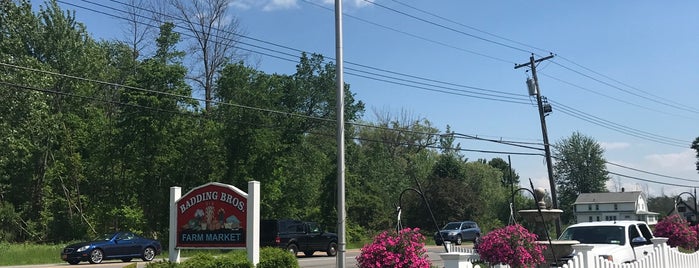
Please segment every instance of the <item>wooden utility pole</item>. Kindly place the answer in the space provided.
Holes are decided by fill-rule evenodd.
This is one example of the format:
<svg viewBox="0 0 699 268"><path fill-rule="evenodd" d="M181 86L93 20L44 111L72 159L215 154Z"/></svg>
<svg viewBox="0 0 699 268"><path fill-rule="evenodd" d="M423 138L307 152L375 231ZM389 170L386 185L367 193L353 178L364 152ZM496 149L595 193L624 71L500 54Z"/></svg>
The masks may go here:
<svg viewBox="0 0 699 268"><path fill-rule="evenodd" d="M529 66L532 72L533 81L533 85L537 101L544 144L545 154L552 201L553 208L558 209L559 207L557 198L555 182L554 183L550 146L548 138L545 116L544 106L542 102L542 98L539 86L538 85L538 80L536 72L536 63L553 58L553 54L539 59L535 59L533 54L531 54L529 63L520 64L516 64L514 68L517 69L523 67ZM561 234L561 223L560 218L556 220L556 234L558 238Z"/></svg>

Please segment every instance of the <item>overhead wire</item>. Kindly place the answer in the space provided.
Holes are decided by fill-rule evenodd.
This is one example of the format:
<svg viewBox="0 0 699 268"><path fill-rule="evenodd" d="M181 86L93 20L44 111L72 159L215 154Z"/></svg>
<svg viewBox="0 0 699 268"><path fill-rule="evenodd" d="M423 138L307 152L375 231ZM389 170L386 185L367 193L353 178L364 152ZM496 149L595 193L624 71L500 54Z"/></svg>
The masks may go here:
<svg viewBox="0 0 699 268"><path fill-rule="evenodd" d="M551 62L567 70L607 86L642 99L676 109L692 113L699 114L699 110L691 106L685 105L650 93L632 86L606 75L600 73L573 61L555 52L557 57L562 59L584 70L644 94L635 93L631 91L601 80L562 64L553 59ZM472 30L535 50L547 52L547 50L533 46L511 39L487 32L475 27L464 24L416 7L394 0L391 1L417 11L440 19L465 28ZM428 24L447 29L453 28L424 19L418 17L377 3L375 1L363 0L368 3L423 22ZM513 46L503 44L486 38L480 38L477 36L460 31L454 29L454 32L479 39L485 41L501 46L513 49L519 51L527 51Z"/></svg>
<svg viewBox="0 0 699 268"><path fill-rule="evenodd" d="M373 72L351 67L345 67L346 70L355 71L347 74L359 77L415 88L455 95L480 99L523 104L528 104L524 95L472 86L464 85L436 80L397 72L346 61L347 64L372 70L415 79L422 80L427 82L423 82L388 76ZM311 53L309 52L261 40L244 35L233 33L239 37L290 50L301 53ZM126 19L113 14L74 4L59 0L57 1L64 4L120 19ZM297 56L292 54L244 42L240 42L241 44L288 56ZM126 5L132 8L139 8L157 15L166 16L174 18L174 16L124 3L114 0L109 0L112 2ZM88 0L81 1L122 13L126 13L126 11ZM293 60L259 52L255 50L238 47L239 48L251 52L273 57L291 62ZM195 37L185 32L176 31L180 34L190 37ZM424 86L417 86L396 81L410 82ZM372 78L372 76L376 76L395 80L380 79ZM141 15L135 14L143 19L154 20ZM154 25L138 22L150 27L158 27ZM438 89L430 89L426 87L428 85ZM428 82L445 85L445 86L430 84ZM487 97L480 97L473 94L480 94ZM335 58L323 56L328 59L333 60ZM364 73L363 75L354 72ZM477 93L481 91L484 93Z"/></svg>
<svg viewBox="0 0 699 268"><path fill-rule="evenodd" d="M140 105L109 100L54 90L46 89L40 89L35 87L20 85L3 81L0 81L0 85L8 86L46 93L56 94L102 102L124 106L128 106L142 109L190 116L199 117L196 113L186 113L183 111L176 111ZM545 156L540 153L515 152L509 151L479 150L474 149L454 148L449 149L467 152L474 152L492 154L524 155L535 156ZM677 184L646 179L614 172L608 172L608 173L636 180L664 185L685 187L686 185ZM696 182L696 180L691 180L649 172L609 162L604 162L612 165L648 174L679 180ZM438 135L435 133L430 133L407 130L399 130L374 126L365 124L352 123L348 122L347 124L364 127L378 128L383 130L433 135ZM456 133L451 133L457 136L464 136L470 139L474 139L492 142L497 142L505 145L516 146L516 142L506 141L500 141L475 137L475 136ZM258 108L255 111L263 111L314 119L323 119L321 118L304 116L299 114L282 112L268 109ZM396 143L373 139L369 139L357 137L351 137L355 140L386 143L408 146L413 144L405 143ZM113 83L65 75L66 78L77 79L84 81L109 85L116 85ZM434 145L425 145L424 148L437 149L446 149L442 146ZM121 87L150 92L144 89L124 85L120 85ZM227 105L231 105L235 107L247 109L247 106L239 106L223 102ZM313 132L316 134L328 136L332 134ZM540 149L526 146L522 148L535 149ZM334 121L331 118L324 121ZM448 135L450 134L439 134L439 135ZM271 128L269 125L264 127ZM171 96L174 94L165 94ZM253 125L260 126L257 123ZM184 98L186 96L178 96Z"/></svg>
<svg viewBox="0 0 699 268"><path fill-rule="evenodd" d="M646 132L647 135L637 134L643 131L623 126L619 124L607 121L604 125L598 120L591 120L591 118L599 118L568 107L569 109L563 113L576 118L589 122L594 123L599 126L613 130L628 135L636 137L645 137L643 139L655 142L659 141L652 137L666 138L659 135L651 134ZM546 51L532 46L506 38L498 36L458 22L454 21L424 10L402 3L398 3L423 13L431 15L455 24L505 40L542 51ZM687 118L686 116L671 114L664 111L653 109L600 93L576 85L569 82L564 82L570 85L580 88L601 96L609 98L613 100L641 108L660 112L665 114ZM571 71L587 77L608 86L614 87L614 85L607 83L568 67L562 65L553 61L554 63ZM371 1L363 0L370 3L409 17L414 18L415 16L389 8ZM685 141L681 141L676 139L668 138L666 140L673 140L683 142L679 147L684 147ZM677 146L677 144L669 144L666 142L659 142L667 145ZM557 80L562 81L562 80L546 74L545 75ZM377 24L362 19L362 21L375 25ZM637 94L633 94L642 98L643 96ZM398 32L402 33L404 31L394 30ZM588 68L584 69L594 72ZM421 21L428 22L422 19L419 19ZM437 23L428 23L434 25ZM578 64L574 64L583 68ZM668 103L658 102L662 104ZM572 112L574 110L579 112ZM311 3L306 0L305 2ZM393 0L391 1L398 2Z"/></svg>
<svg viewBox="0 0 699 268"><path fill-rule="evenodd" d="M660 136L633 128L627 127L596 116L591 115L557 102L554 100L548 100L561 112L599 126L609 129L631 136L645 140L681 148L687 148L691 142L689 142L677 139Z"/></svg>
<svg viewBox="0 0 699 268"><path fill-rule="evenodd" d="M84 7L77 6L75 7L82 8ZM62 2L65 4L70 4L68 3ZM255 52L257 53L259 52L253 51L251 52ZM291 56L291 54L287 54L290 56ZM292 60L286 59L287 60L291 61ZM98 12L100 11L96 11L94 12ZM101 11L100 13L102 13ZM108 13L107 15L109 15ZM60 1L59 0L59 2L60 2ZM88 2L89 2L89 1L88 0ZM88 10L89 10L89 9L88 8ZM93 9L93 11L94 11L94 10ZM103 14L104 14L104 13L103 12Z"/></svg>

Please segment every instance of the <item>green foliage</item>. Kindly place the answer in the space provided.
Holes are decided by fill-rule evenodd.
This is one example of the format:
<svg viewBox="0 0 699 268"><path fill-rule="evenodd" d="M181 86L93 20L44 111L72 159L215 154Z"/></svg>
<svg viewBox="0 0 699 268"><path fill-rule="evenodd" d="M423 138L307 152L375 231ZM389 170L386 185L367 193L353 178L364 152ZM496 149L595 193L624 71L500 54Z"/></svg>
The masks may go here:
<svg viewBox="0 0 699 268"><path fill-rule="evenodd" d="M696 152L696 159L697 157L696 166L696 170L699 171L699 137L697 137L692 143L690 148L695 150Z"/></svg>
<svg viewBox="0 0 699 268"><path fill-rule="evenodd" d="M279 248L265 247L261 248L260 255L260 261L256 267L259 268L270 268L283 267L296 268L300 267L297 258L291 254L287 251Z"/></svg>
<svg viewBox="0 0 699 268"><path fill-rule="evenodd" d="M199 69L183 65L187 56L179 49L180 36L171 23L161 24L159 34L150 40L152 55L135 55L133 48L118 40L96 41L76 18L75 12L62 10L56 1L48 1L38 9L32 9L29 1L0 1L0 62L14 66L0 65L0 182L0 241L60 242L92 238L95 234L118 229L129 229L167 244L169 187L180 186L186 191L202 184L215 181L245 189L249 180L260 180L262 188L262 218L297 218L317 221L329 231L335 231L337 216L336 66L319 55L301 54L293 74L267 74L242 62L225 65L211 89L215 103L204 112L193 96L190 79ZM509 218L509 182L503 182L504 174L513 170L500 159L471 162L461 154L448 126L444 136L425 118L416 118L404 112L399 115L380 115L378 121L346 126L346 169L347 241L359 245L380 230L393 228L397 225L396 206L400 201L403 225L430 230L436 229L427 208L428 204L437 222L474 219L486 230L503 225ZM345 121L357 122L364 114L364 103L356 99L349 85L342 85L345 92Z"/></svg>
<svg viewBox="0 0 699 268"><path fill-rule="evenodd" d="M558 192L559 206L564 212L561 217L562 222L569 223L573 217L573 204L580 193L606 192L606 182L610 179L606 167L606 161L603 156L604 151L600 145L593 139L575 131L569 138L561 140L555 144L552 156L556 161L553 168L554 178Z"/></svg>

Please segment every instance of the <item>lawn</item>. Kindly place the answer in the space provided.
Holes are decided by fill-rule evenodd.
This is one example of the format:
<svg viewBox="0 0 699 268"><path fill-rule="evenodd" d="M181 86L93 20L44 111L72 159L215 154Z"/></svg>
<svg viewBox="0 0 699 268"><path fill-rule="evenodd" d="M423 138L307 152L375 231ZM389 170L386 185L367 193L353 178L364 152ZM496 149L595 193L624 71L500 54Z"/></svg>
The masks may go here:
<svg viewBox="0 0 699 268"><path fill-rule="evenodd" d="M26 265L39 264L61 263L60 253L64 246L65 245L24 244L20 244L0 243L0 266Z"/></svg>

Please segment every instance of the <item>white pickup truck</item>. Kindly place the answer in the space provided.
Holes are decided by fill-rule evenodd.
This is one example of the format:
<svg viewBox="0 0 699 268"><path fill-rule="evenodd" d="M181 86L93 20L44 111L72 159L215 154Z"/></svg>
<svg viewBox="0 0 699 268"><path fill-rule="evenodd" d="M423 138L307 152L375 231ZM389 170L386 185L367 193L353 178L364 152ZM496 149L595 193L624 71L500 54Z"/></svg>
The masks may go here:
<svg viewBox="0 0 699 268"><path fill-rule="evenodd" d="M592 254L606 259L615 263L629 263L640 259L652 251L653 247L651 240L653 237L651 230L645 222L639 221L602 221L598 222L590 222L574 224L564 230L559 239L562 240L576 240L583 244L593 245Z"/></svg>

